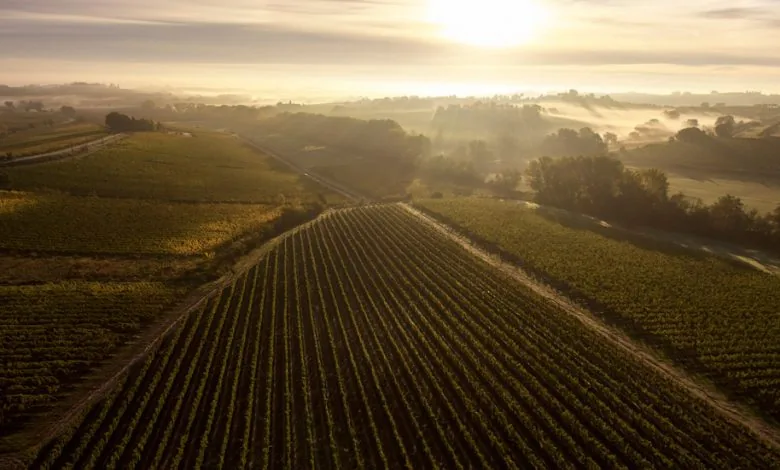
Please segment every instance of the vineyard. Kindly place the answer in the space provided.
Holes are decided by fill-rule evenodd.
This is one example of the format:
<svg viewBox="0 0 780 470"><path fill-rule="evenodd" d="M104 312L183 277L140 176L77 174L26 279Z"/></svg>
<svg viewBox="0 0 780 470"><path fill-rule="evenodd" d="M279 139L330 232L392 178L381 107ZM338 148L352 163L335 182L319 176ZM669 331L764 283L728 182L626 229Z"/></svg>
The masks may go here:
<svg viewBox="0 0 780 470"><path fill-rule="evenodd" d="M780 279L757 270L691 251L652 249L627 240L563 226L515 203L491 200L460 199L423 201L421 205L427 210L521 261L523 266L555 281L562 281L568 291L590 304L606 319L656 348L689 370L703 374L734 397L776 420L780 420Z"/></svg>
<svg viewBox="0 0 780 470"><path fill-rule="evenodd" d="M38 124L39 129L31 129L0 138L0 157L10 154L14 157L20 157L28 155L34 155L54 151L76 146L91 142L106 136L108 132L101 126L90 124L68 124L51 128L46 128L42 124Z"/></svg>
<svg viewBox="0 0 780 470"><path fill-rule="evenodd" d="M84 414L82 419L32 457L31 468L490 468L778 468L780 456L746 429L727 421L706 404L523 287L484 264L399 205L365 207L335 211L279 240L261 261L174 329L152 354L134 364L122 382Z"/></svg>
<svg viewBox="0 0 780 470"><path fill-rule="evenodd" d="M277 204L297 202L302 203L324 200L328 203L341 202L341 198L316 185L308 179L279 166L273 159L256 151L231 135L203 131L188 136L159 133L139 133L88 156L32 166L7 169L12 189L29 191L45 188L76 195L194 202L243 202Z"/></svg>
<svg viewBox="0 0 780 470"><path fill-rule="evenodd" d="M0 192L0 249L8 250L89 253L120 253L194 255L208 252L248 232L255 231L280 215L280 210L270 206L257 204L187 204L125 199L95 198L13 192Z"/></svg>
<svg viewBox="0 0 780 470"><path fill-rule="evenodd" d="M0 286L0 437L16 428L29 413L39 412L56 399L73 376L82 374L96 363L107 358L111 351L137 333L171 303L180 292L159 283L112 283L73 282L38 286ZM0 438L0 451L4 442Z"/></svg>

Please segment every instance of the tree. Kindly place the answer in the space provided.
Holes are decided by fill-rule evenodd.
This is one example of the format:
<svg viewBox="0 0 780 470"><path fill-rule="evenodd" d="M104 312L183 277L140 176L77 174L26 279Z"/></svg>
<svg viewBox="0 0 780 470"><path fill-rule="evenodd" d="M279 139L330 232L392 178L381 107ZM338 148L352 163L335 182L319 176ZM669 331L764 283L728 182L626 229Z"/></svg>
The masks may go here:
<svg viewBox="0 0 780 470"><path fill-rule="evenodd" d="M736 125L734 117L730 115L722 116L718 118L715 124L715 134L719 137L729 138L733 137Z"/></svg>
<svg viewBox="0 0 780 470"><path fill-rule="evenodd" d="M35 101L29 100L31 101L21 101L20 104L27 112L34 110L40 112L44 112L44 106L42 101Z"/></svg>
<svg viewBox="0 0 780 470"><path fill-rule="evenodd" d="M578 132L572 129L564 128L559 129L556 133L549 135L545 138L540 147L541 152L545 155L552 156L568 156L581 155L588 156L605 154L608 150L607 146L602 137L586 126Z"/></svg>
<svg viewBox="0 0 780 470"><path fill-rule="evenodd" d="M685 122L685 127L693 127L697 128L699 127L699 123L698 119L690 118L692 119L687 119Z"/></svg>
<svg viewBox="0 0 780 470"><path fill-rule="evenodd" d="M148 99L148 100L143 101L141 104L141 108L145 110L152 110L156 108L154 101Z"/></svg>
<svg viewBox="0 0 780 470"><path fill-rule="evenodd" d="M678 120L680 118L681 114L678 110L674 109L670 109L672 110L665 110L663 113L666 118L674 120Z"/></svg>
<svg viewBox="0 0 780 470"><path fill-rule="evenodd" d="M106 126L115 132L153 131L154 131L156 127L154 121L143 119L136 119L126 115L116 112L111 112L106 116L105 121Z"/></svg>
<svg viewBox="0 0 780 470"><path fill-rule="evenodd" d="M606 132L603 137L604 142L609 146L613 146L618 144L618 138L617 134L610 132Z"/></svg>
<svg viewBox="0 0 780 470"><path fill-rule="evenodd" d="M648 195L656 201L665 202L668 200L669 183L666 175L663 171L653 168L649 169L638 171L639 180L643 188Z"/></svg>
<svg viewBox="0 0 780 470"><path fill-rule="evenodd" d="M722 232L738 232L745 231L748 227L748 217L745 211L744 204L740 198L731 195L727 195L719 198L709 209L710 216L713 228Z"/></svg>
<svg viewBox="0 0 780 470"><path fill-rule="evenodd" d="M489 148L487 143L483 140L475 140L468 143L468 154L471 161L477 165L489 163L494 157L493 152Z"/></svg>
<svg viewBox="0 0 780 470"><path fill-rule="evenodd" d="M705 132L700 129L696 127L690 127L680 130L676 135L676 140L687 143L698 144L705 142L710 138Z"/></svg>
<svg viewBox="0 0 780 470"><path fill-rule="evenodd" d="M490 181L490 185L499 192L506 193L511 193L516 189L522 178L522 173L518 170L507 170L498 174Z"/></svg>
<svg viewBox="0 0 780 470"><path fill-rule="evenodd" d="M773 212L769 214L769 218L773 226L773 230L775 234L780 235L780 206L779 204Z"/></svg>
<svg viewBox="0 0 780 470"><path fill-rule="evenodd" d="M68 106L62 106L60 109L60 113L67 117L72 118L76 117L76 110L74 107Z"/></svg>
<svg viewBox="0 0 780 470"><path fill-rule="evenodd" d="M13 101L5 101L4 104L6 108L13 110L15 109L15 106Z"/></svg>

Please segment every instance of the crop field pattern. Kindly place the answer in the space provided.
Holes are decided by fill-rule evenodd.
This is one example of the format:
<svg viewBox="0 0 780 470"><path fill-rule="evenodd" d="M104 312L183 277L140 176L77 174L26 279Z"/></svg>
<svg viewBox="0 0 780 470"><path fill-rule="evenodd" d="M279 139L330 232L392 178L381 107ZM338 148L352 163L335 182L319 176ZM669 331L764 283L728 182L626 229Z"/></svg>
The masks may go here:
<svg viewBox="0 0 780 470"><path fill-rule="evenodd" d="M323 198L336 201L340 199L304 178L281 167L271 158L251 148L231 135L209 132L200 132L189 137L157 133L136 133L124 140L85 157L9 169L8 173L12 189L28 191L48 189L80 196L196 202L233 202L278 204L295 201L308 202Z"/></svg>
<svg viewBox="0 0 780 470"><path fill-rule="evenodd" d="M535 269L573 288L588 300L594 300L602 306L604 317L664 352L669 357L690 371L704 375L732 396L780 422L780 278L753 269L689 250L662 251L657 245L646 248L622 237L601 236L588 230L572 229L521 207L517 203L463 198L456 200L426 200L421 205L455 225L521 259L525 267Z"/></svg>
<svg viewBox="0 0 780 470"><path fill-rule="evenodd" d="M279 211L268 205L258 204L184 204L145 200L75 197L64 195L44 195L20 192L0 192L0 250L21 251L44 251L56 253L103 253L116 254L195 255L207 252L261 227L279 215Z"/></svg>
<svg viewBox="0 0 780 470"><path fill-rule="evenodd" d="M15 426L29 413L51 404L67 383L99 361L103 360L119 345L138 332L172 302L181 293L160 283L112 283L72 282L35 286L0 286L0 437Z"/></svg>
<svg viewBox="0 0 780 470"><path fill-rule="evenodd" d="M614 468L778 468L780 456L743 428L726 421L705 404L593 333L576 320L490 268L398 205L363 207L332 212L312 224L285 237L260 262L171 333L153 354L134 366L120 386L89 410L82 422L41 449L30 468L545 468L607 467Z"/></svg>
<svg viewBox="0 0 780 470"><path fill-rule="evenodd" d="M9 136L0 139L0 156L9 153L17 157L54 151L84 144L98 139L107 135L107 131L101 126L90 124L68 124L54 128L45 128L22 132Z"/></svg>

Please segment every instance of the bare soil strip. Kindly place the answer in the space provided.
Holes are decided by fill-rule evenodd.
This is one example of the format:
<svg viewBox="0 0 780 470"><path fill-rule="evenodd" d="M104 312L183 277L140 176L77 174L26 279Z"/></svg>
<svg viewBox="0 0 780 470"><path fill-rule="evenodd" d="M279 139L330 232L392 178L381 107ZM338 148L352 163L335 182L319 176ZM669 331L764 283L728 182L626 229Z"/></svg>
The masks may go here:
<svg viewBox="0 0 780 470"><path fill-rule="evenodd" d="M764 441L780 451L780 430L769 424L742 405L732 402L712 385L704 383L703 379L696 378L661 360L650 348L636 342L624 333L605 324L595 316L560 293L550 287L539 282L521 268L486 252L478 247L474 243L451 228L405 203L400 204L420 220L446 236L475 256L519 282L573 316L617 346L642 361L650 367L684 388L697 397L705 401L728 420L749 428Z"/></svg>

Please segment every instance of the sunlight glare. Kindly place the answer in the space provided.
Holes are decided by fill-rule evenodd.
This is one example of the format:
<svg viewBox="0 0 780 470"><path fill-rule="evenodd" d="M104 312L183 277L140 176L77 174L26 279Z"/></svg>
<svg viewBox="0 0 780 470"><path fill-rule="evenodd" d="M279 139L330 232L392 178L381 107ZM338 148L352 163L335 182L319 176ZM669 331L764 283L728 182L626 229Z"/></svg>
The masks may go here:
<svg viewBox="0 0 780 470"><path fill-rule="evenodd" d="M533 39L539 28L547 19L548 13L537 0L429 0L429 20L438 26L442 35L450 40L475 46L496 48L509 47L525 44Z"/></svg>

